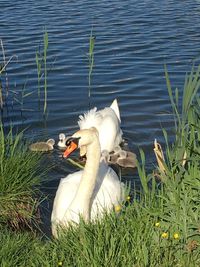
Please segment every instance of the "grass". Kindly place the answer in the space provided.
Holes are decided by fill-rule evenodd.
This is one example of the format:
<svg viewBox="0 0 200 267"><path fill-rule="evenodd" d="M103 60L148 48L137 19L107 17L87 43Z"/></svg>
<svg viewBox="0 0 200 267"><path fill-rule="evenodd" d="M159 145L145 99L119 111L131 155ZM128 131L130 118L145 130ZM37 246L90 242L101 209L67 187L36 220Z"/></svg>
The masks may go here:
<svg viewBox="0 0 200 267"><path fill-rule="evenodd" d="M40 166L40 163L42 159L40 155L30 152L24 143L22 138L23 134L22 132L14 136L12 128L6 135L2 125L0 125L0 225L8 225L14 229L28 228L32 229L33 225L37 225L40 218L38 206L41 200L41 193L38 188L41 183L41 177L44 172Z"/></svg>
<svg viewBox="0 0 200 267"><path fill-rule="evenodd" d="M145 155L141 149L138 165L138 172L141 182L141 190L132 192L132 199L127 201L121 206L121 210L116 213L106 214L103 220L87 224L82 221L79 226L63 232L57 240L27 231L12 231L5 225L18 218L15 213L24 208L24 197L28 197L30 205L34 207L32 199L39 181L37 169L32 166L38 166L38 159L27 151L22 149L20 136L13 137L12 130L6 138L1 128L0 155L1 181L0 186L0 203L1 219L5 218L0 224L0 258L1 266L78 266L83 267L87 266L136 267L195 267L200 266L200 151L200 101L199 96L200 74L200 68L193 67L191 73L186 76L183 93L181 97L178 89L173 91L166 67L165 71L168 90L174 116L174 130L175 136L173 144L169 144L167 132L163 129L165 140L164 156L165 154L164 171L157 167L156 176L154 170L147 174L145 164ZM29 216L24 219L29 224ZM18 196L18 201L15 200L14 196ZM22 214L26 214L27 208ZM21 200L23 204L19 206Z"/></svg>

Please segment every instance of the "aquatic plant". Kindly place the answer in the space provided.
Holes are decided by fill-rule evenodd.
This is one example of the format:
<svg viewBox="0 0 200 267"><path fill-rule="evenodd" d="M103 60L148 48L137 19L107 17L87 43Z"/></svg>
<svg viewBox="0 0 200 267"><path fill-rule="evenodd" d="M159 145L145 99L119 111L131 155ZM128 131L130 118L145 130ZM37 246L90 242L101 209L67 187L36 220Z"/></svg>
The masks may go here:
<svg viewBox="0 0 200 267"><path fill-rule="evenodd" d="M89 40L89 49L88 58L89 64L88 81L88 98L90 102L91 92L91 82L93 69L94 63L94 52L95 40L95 36L93 36L93 33L91 29L91 32ZM90 107L90 103L89 101L89 105Z"/></svg>
<svg viewBox="0 0 200 267"><path fill-rule="evenodd" d="M43 113L45 114L47 110L47 73L48 75L47 68L47 59L48 41L48 34L46 30L43 36L43 52L40 52L39 49L36 53L36 63L37 67L38 85L38 98L40 102L41 100L41 80L43 77L44 81L43 87L44 91L44 96Z"/></svg>
<svg viewBox="0 0 200 267"><path fill-rule="evenodd" d="M0 62L0 107L1 113L6 102L6 100L8 96L8 77L7 72L6 70L8 65L15 56L11 56L7 61L6 57L5 52L2 39L0 39L0 44L2 52L2 62ZM5 86L2 81L3 79L3 75L5 80Z"/></svg>

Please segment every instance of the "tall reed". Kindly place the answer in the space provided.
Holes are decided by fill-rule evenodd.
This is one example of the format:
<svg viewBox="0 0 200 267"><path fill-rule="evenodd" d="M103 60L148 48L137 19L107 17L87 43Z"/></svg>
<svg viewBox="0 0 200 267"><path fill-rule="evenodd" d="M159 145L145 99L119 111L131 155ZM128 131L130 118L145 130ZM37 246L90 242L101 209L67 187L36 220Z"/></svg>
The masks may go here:
<svg viewBox="0 0 200 267"><path fill-rule="evenodd" d="M48 70L47 69L47 60L48 42L48 34L46 30L43 36L43 50L42 54L39 50L36 52L36 63L37 67L38 85L38 95L39 103L41 100L41 80L43 77L44 81L43 87L44 93L44 98L43 109L43 113L46 114L47 108L47 102L48 98L47 91L48 88L47 83Z"/></svg>
<svg viewBox="0 0 200 267"><path fill-rule="evenodd" d="M1 63L0 64L0 109L2 112L5 103L8 96L8 77L6 69L8 65L15 56L11 56L7 61L4 48L2 39L0 39L0 44L2 52L2 59L3 59ZM5 80L5 84L4 86L2 81L3 75Z"/></svg>
<svg viewBox="0 0 200 267"><path fill-rule="evenodd" d="M89 40L89 49L88 58L89 64L88 81L88 91L89 107L90 105L91 89L92 89L91 86L92 75L94 64L94 52L95 40L95 36L93 36L93 33L91 29L91 32Z"/></svg>

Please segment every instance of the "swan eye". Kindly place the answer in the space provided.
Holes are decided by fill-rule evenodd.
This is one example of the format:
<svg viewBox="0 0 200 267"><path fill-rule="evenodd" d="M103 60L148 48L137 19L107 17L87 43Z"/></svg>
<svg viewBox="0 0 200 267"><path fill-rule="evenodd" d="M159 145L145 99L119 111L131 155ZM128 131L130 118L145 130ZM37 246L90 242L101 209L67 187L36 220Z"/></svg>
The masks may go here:
<svg viewBox="0 0 200 267"><path fill-rule="evenodd" d="M70 146L71 144L71 140L67 140L69 141L66 141L66 146Z"/></svg>
<svg viewBox="0 0 200 267"><path fill-rule="evenodd" d="M81 137L75 138L76 137L72 137L70 138L67 140L66 140L65 144L68 148L69 147L74 143L77 145L75 146L78 146L78 142L80 138Z"/></svg>

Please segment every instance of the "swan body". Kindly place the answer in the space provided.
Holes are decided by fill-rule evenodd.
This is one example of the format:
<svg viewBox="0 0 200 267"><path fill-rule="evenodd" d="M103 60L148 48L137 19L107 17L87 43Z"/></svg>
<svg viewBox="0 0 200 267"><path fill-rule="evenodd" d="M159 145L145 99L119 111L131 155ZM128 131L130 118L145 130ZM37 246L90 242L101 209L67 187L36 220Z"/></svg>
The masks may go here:
<svg viewBox="0 0 200 267"><path fill-rule="evenodd" d="M110 168L101 156L100 145L97 130L95 128L80 130L73 135L72 138L79 138L78 145L79 148L86 146L86 154L87 158L84 170L79 171L69 175L61 180L55 196L51 218L52 226L52 232L55 238L58 236L57 230L58 224L65 228L71 223L79 223L81 215L85 221L94 220L103 216L104 211L111 211L115 205L118 205L124 199L124 185L120 182L118 177L114 170ZM70 145L66 151L70 149Z"/></svg>
<svg viewBox="0 0 200 267"><path fill-rule="evenodd" d="M31 151L44 152L50 151L54 149L55 141L54 139L50 139L45 142L37 142L30 145L29 148Z"/></svg>
<svg viewBox="0 0 200 267"><path fill-rule="evenodd" d="M101 110L97 110L97 108L96 107L90 110L83 115L80 115L79 118L78 124L81 130L82 129L88 129L92 127L94 127L98 130L99 136L99 140L101 148L101 151L105 151L104 150L109 152L113 151L115 147L119 145L122 141L122 131L120 127L121 120L120 115L117 99L115 99L112 103L110 107L107 107ZM84 148L82 148L82 151L84 151Z"/></svg>

